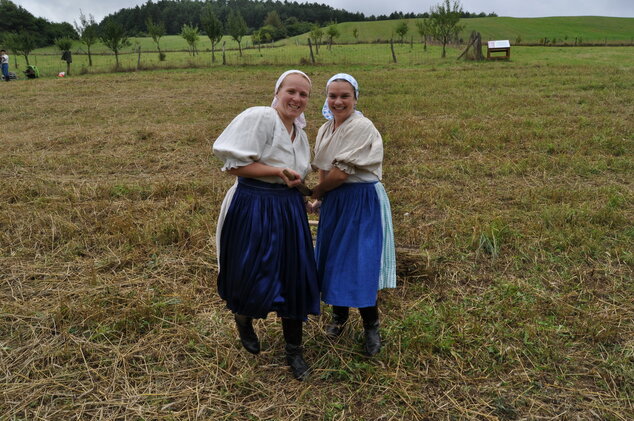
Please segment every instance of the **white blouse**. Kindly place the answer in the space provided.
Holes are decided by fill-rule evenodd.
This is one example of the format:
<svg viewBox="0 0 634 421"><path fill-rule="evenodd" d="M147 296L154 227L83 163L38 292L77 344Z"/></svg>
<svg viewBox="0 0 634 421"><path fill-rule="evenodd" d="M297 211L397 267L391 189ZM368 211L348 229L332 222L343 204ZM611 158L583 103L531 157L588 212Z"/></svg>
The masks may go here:
<svg viewBox="0 0 634 421"><path fill-rule="evenodd" d="M330 120L321 126L318 133L315 148L315 156L312 164L313 168L328 171L335 167L349 175L346 182L372 182L382 179L383 146L381 135L369 119L359 114L354 113L340 126L333 132L334 120Z"/></svg>
<svg viewBox="0 0 634 421"><path fill-rule="evenodd" d="M269 107L260 106L247 109L234 118L212 145L214 154L224 162L223 171L248 165L254 162L259 162L266 165L282 168L289 168L297 172L304 178L310 169L310 149L306 133L295 126L295 139L291 142L291 137L275 109ZM256 178L262 181L272 183L283 183L281 178L273 176Z"/></svg>

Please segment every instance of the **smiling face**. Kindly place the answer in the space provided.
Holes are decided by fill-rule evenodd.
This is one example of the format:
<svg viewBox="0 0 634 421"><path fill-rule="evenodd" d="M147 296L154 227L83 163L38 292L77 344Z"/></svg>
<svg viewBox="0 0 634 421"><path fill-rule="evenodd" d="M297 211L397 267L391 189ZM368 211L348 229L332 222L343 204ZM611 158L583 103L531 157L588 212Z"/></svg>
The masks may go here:
<svg viewBox="0 0 634 421"><path fill-rule="evenodd" d="M327 97L328 105L335 119L335 123L340 124L346 120L351 115L355 112L355 106L357 102L355 95L354 88L348 81L334 81L328 86L327 93Z"/></svg>
<svg viewBox="0 0 634 421"><path fill-rule="evenodd" d="M306 107L310 92L310 83L305 77L297 73L292 73L285 78L281 84L276 94L278 101L275 107L283 121L287 123L291 123L302 114Z"/></svg>

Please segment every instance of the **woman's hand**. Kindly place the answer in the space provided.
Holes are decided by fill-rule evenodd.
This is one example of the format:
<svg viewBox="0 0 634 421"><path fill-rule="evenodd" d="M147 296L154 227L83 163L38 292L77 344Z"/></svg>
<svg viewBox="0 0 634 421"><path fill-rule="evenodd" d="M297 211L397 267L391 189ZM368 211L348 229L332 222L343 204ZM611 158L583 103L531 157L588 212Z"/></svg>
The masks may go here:
<svg viewBox="0 0 634 421"><path fill-rule="evenodd" d="M312 200L313 198L313 203L316 202L320 202L321 204L321 200L325 192L320 188L320 185L318 185L314 188L313 189L313 193L311 197Z"/></svg>
<svg viewBox="0 0 634 421"><path fill-rule="evenodd" d="M288 187L294 187L298 185L302 182L300 174L293 170L288 168L282 168L270 166L258 162L254 162L245 166L227 170L227 173L237 176L252 178L267 177L276 176L281 178Z"/></svg>
<svg viewBox="0 0 634 421"><path fill-rule="evenodd" d="M300 174L293 170L288 168L280 168L278 176L284 181L289 188L293 188L302 183L301 176Z"/></svg>
<svg viewBox="0 0 634 421"><path fill-rule="evenodd" d="M338 187L346 181L348 177L348 174L335 167L326 173L327 172L320 171L320 183L313 189L313 193L311 198L317 200L321 199L326 193Z"/></svg>

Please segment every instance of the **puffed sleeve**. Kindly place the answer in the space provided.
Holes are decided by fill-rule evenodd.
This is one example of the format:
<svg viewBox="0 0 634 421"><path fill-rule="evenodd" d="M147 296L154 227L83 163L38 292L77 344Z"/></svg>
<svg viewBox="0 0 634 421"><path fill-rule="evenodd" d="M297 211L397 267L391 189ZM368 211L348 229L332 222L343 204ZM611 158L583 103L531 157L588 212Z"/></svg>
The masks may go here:
<svg viewBox="0 0 634 421"><path fill-rule="evenodd" d="M362 117L351 121L346 127L341 127L342 131L339 135L344 141L338 143L339 147L337 153L334 155L332 165L338 168L342 171L348 174L355 174L357 168L373 173L380 179L383 156L383 147L381 135L369 119Z"/></svg>
<svg viewBox="0 0 634 421"><path fill-rule="evenodd" d="M254 162L259 161L265 148L271 145L273 139L275 126L275 110L269 107L253 107L244 111L234 118L213 144L213 153L224 162L222 169L224 171L248 165Z"/></svg>

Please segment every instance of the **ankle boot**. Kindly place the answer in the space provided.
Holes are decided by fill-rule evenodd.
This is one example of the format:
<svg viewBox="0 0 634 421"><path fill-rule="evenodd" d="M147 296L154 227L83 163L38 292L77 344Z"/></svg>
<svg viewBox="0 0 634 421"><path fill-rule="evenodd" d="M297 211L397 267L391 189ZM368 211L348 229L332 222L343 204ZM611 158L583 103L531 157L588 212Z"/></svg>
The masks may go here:
<svg viewBox="0 0 634 421"><path fill-rule="evenodd" d="M309 372L309 368L304 359L302 354L303 350L301 346L303 329L303 321L285 318L282 318L283 333L286 344L285 350L286 354L286 362L290 367L294 378L300 381L304 380L307 376Z"/></svg>
<svg viewBox="0 0 634 421"><path fill-rule="evenodd" d="M236 325L240 338L242 344L247 351L253 354L258 354L260 351L260 343L258 338L253 328L252 323L252 319L251 317L235 314L234 315Z"/></svg>
<svg viewBox="0 0 634 421"><path fill-rule="evenodd" d="M308 366L303 358L303 350L301 346L296 345L287 343L285 347L286 357L286 361L290 368L295 379L302 381L307 377L310 371Z"/></svg>
<svg viewBox="0 0 634 421"><path fill-rule="evenodd" d="M381 348L381 341L379 333L379 329L378 308L376 306L359 309L363 320L365 341L364 346L364 351L367 356L372 356L377 354Z"/></svg>
<svg viewBox="0 0 634 421"><path fill-rule="evenodd" d="M333 338L339 336L342 332L345 324L348 318L349 312L349 307L333 306L332 322L326 326L326 335Z"/></svg>

